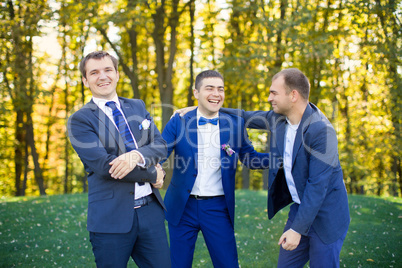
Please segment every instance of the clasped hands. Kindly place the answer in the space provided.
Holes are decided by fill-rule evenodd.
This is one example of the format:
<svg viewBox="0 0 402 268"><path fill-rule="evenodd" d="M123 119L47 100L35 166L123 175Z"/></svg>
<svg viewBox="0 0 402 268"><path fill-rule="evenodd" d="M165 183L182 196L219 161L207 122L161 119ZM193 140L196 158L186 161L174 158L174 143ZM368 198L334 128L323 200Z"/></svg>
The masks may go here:
<svg viewBox="0 0 402 268"><path fill-rule="evenodd" d="M117 179L122 179L129 173L139 164L144 164L141 155L136 151L134 150L123 154L113 160L109 164L111 167L109 171L112 178ZM156 188L162 188L165 176L165 172L159 163L155 167L157 171L157 181L151 184Z"/></svg>

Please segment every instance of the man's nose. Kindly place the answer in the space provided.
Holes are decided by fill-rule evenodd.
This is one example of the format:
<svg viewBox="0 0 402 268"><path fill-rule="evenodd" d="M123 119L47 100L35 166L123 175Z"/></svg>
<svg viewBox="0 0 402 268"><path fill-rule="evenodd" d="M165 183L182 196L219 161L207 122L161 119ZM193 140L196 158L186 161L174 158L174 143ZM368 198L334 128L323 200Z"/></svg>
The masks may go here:
<svg viewBox="0 0 402 268"><path fill-rule="evenodd" d="M269 102L273 101L272 100L271 94L269 94L268 101Z"/></svg>
<svg viewBox="0 0 402 268"><path fill-rule="evenodd" d="M215 96L219 96L219 91L220 90L216 89L212 91L214 92L212 94Z"/></svg>
<svg viewBox="0 0 402 268"><path fill-rule="evenodd" d="M102 71L101 70L99 78L102 79L106 79L107 77L106 73Z"/></svg>

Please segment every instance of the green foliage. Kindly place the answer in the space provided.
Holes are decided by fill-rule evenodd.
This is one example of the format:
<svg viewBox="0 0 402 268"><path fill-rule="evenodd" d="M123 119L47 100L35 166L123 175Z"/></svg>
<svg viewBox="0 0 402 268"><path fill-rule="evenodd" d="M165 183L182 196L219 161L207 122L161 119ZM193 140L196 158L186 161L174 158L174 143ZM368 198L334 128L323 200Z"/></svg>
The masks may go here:
<svg viewBox="0 0 402 268"><path fill-rule="evenodd" d="M191 98L191 77L206 69L216 69L224 75L226 92L225 107L240 108L247 110L269 110L268 96L271 77L280 69L294 67L301 69L311 81L311 100L324 112L334 125L338 135L340 159L348 192L398 197L402 195L402 125L401 24L401 2L386 0L322 1L315 0L243 1L238 0L224 1L177 0L159 1L134 0L102 1L10 1L6 2L1 8L0 61L0 144L3 149L0 155L0 194L8 196L17 194L38 195L39 189L34 170L41 168L47 194L82 192L85 188L85 175L80 161L66 139L66 119L91 98L90 92L82 85L78 65L83 56L94 50L106 50L118 57L120 77L118 95L143 99L161 131L171 109L184 107ZM32 125L38 157L36 162L25 140L27 127ZM251 176L250 187L259 189L261 173ZM266 144L264 135L252 134L250 139L256 144ZM46 43L53 36L57 43L51 48ZM192 4L195 8L194 22L189 18ZM26 185L24 194L18 186L25 179ZM191 23L194 27L194 35L190 35Z"/></svg>
<svg viewBox="0 0 402 268"><path fill-rule="evenodd" d="M94 266L94 260L88 234L86 230L87 194L75 194L73 195L60 195L41 197L33 197L1 198L0 203L0 212L2 216L0 222L0 254L7 257L1 260L0 266L5 267L23 266L36 267L77 267ZM341 254L341 267L397 267L402 249L402 236L400 229L402 218L402 198L384 198L349 195L349 204L352 221ZM241 267L276 267L279 249L277 243L286 222L288 209L281 211L271 220L267 219L266 205L267 195L266 191L237 190L236 195L236 209L235 230L239 259ZM193 267L213 267L202 234L200 233L197 242L194 258ZM136 267L131 260L128 267Z"/></svg>

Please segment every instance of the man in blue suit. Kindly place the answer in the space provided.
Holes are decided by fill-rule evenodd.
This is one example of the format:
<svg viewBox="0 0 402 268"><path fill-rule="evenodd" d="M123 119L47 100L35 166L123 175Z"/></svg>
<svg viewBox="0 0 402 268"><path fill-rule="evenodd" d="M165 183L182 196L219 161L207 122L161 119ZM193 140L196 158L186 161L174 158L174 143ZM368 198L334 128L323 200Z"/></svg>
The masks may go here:
<svg viewBox="0 0 402 268"><path fill-rule="evenodd" d="M171 252L172 267L184 268L192 266L194 250L198 232L202 231L207 246L214 266L233 268L239 266L234 231L235 191L235 176L238 158L249 168L269 168L269 159L267 154L257 153L251 144L244 126L244 120L239 117L219 112L224 100L225 94L223 77L217 72L209 70L201 73L196 77L194 95L198 102L198 109L187 113L183 118L176 114L167 124L162 134L167 143L168 149L168 157L175 149L173 177L165 195L165 203L167 208L166 217L168 222Z"/></svg>
<svg viewBox="0 0 402 268"><path fill-rule="evenodd" d="M272 111L245 111L222 109L221 111L240 115L244 118L248 127L258 129L267 129L271 131L270 140L270 150L271 164L269 172L268 207L269 220L280 210L293 202L290 208L289 217L278 244L281 245L278 262L278 267L303 267L310 259L310 267L339 267L339 256L350 222L347 194L338 155L336 134L334 128L320 110L313 104L309 102L310 85L306 76L297 69L284 69L273 77L268 100L272 105Z"/></svg>
<svg viewBox="0 0 402 268"><path fill-rule="evenodd" d="M83 83L90 88L92 95L92 100L71 116L68 122L68 132L71 143L81 160L88 174L88 207L87 228L90 233L90 238L97 267L127 267L128 260L131 256L139 267L170 267L170 256L164 222L164 204L157 188L161 188L163 184L164 173L158 162L166 156L167 151L166 144L145 108L144 103L140 100L122 98L117 96L116 87L119 77L117 69L117 59L103 51L97 51L89 54L80 62L80 69Z"/></svg>

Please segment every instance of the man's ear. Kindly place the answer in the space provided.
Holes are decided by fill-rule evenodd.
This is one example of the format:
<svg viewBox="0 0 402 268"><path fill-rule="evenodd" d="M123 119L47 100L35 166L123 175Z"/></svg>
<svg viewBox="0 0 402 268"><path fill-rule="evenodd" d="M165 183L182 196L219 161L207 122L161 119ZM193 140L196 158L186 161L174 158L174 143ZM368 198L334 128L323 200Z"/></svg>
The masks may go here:
<svg viewBox="0 0 402 268"><path fill-rule="evenodd" d="M194 88L193 91L193 92L195 99L197 99L198 101L199 95L199 91L198 90Z"/></svg>
<svg viewBox="0 0 402 268"><path fill-rule="evenodd" d="M292 102L296 102L300 97L300 95L298 91L296 90L292 90L291 95L291 100Z"/></svg>
<svg viewBox="0 0 402 268"><path fill-rule="evenodd" d="M82 81L85 86L85 87L89 88L89 85L87 79L84 77L82 77Z"/></svg>

